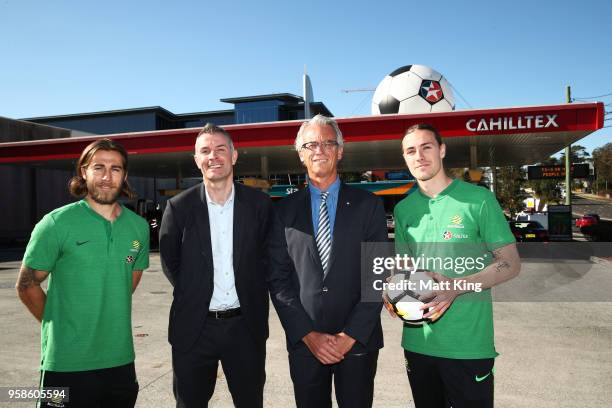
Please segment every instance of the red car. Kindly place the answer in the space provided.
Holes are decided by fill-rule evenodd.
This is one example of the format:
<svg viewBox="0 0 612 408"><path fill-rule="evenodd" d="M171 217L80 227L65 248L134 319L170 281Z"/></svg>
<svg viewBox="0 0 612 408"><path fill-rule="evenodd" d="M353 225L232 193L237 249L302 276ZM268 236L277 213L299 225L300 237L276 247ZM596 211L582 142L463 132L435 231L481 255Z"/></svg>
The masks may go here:
<svg viewBox="0 0 612 408"><path fill-rule="evenodd" d="M581 228L582 228L591 226L599 224L600 218L598 214L586 214L581 217L577 219L576 220L576 224L575 222L576 227Z"/></svg>

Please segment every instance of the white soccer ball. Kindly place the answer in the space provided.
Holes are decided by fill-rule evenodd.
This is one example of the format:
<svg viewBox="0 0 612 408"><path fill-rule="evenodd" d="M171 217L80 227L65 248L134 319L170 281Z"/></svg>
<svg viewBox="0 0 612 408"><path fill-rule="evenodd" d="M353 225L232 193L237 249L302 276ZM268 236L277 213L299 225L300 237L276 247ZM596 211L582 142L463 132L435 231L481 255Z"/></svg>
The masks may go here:
<svg viewBox="0 0 612 408"><path fill-rule="evenodd" d="M393 305L396 313L404 322L411 324L418 324L422 322L423 318L423 310L419 309L424 303L412 300L411 300L409 301L400 301Z"/></svg>
<svg viewBox="0 0 612 408"><path fill-rule="evenodd" d="M429 319L423 319L423 315L429 310L420 310L424 303L417 298L430 291L426 289L427 285L426 282L432 279L423 272L414 272L405 274L401 273L394 274L388 282L395 286L389 289L386 294L398 317L407 324L420 325L425 321L429 321ZM408 285L408 281L413 281L413 286Z"/></svg>
<svg viewBox="0 0 612 408"><path fill-rule="evenodd" d="M429 67L422 65L408 65L397 69L385 77L378 85L372 99L371 111L373 115L388 114L404 114L438 112L449 112L455 109L454 97L450 83L440 73Z"/></svg>

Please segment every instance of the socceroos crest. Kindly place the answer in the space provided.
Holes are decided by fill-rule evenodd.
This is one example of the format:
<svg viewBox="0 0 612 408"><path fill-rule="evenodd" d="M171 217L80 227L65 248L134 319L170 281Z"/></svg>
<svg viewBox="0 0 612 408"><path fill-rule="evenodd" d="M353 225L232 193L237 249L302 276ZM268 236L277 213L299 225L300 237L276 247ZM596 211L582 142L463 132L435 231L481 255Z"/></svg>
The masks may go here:
<svg viewBox="0 0 612 408"><path fill-rule="evenodd" d="M447 228L452 229L464 228L463 221L462 217L460 215L456 215L450 218L450 222L447 226Z"/></svg>

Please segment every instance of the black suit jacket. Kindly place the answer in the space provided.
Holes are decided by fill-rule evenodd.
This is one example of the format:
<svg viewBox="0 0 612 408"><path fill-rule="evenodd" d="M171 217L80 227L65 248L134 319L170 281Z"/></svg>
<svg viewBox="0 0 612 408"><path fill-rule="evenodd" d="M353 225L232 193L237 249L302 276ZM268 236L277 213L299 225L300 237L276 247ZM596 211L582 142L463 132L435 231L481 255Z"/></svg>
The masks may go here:
<svg viewBox="0 0 612 408"><path fill-rule="evenodd" d="M160 232L160 255L163 272L174 287L169 323L169 341L177 350L188 351L194 345L201 331L207 316L214 286L213 282L214 274L210 228L204 183L187 190L169 200L163 215ZM233 225L233 260L236 288L242 312L254 339L258 342L264 343L268 336L268 319L269 301L266 277L268 266L266 260L266 246L269 223L271 219L271 200L266 194L235 182Z"/></svg>
<svg viewBox="0 0 612 408"><path fill-rule="evenodd" d="M362 242L384 242L388 241L385 215L382 201L371 193L342 184L339 193L334 226L332 247L328 274L324 276L316 245L313 229L310 194L308 188L292 194L276 204L270 249L272 266L269 282L272 299L286 333L288 350L292 352L306 352L305 344L300 340L312 330L333 334L343 331L356 340L352 353L377 350L384 346L380 318L382 302L361 302L361 268L360 255Z"/></svg>

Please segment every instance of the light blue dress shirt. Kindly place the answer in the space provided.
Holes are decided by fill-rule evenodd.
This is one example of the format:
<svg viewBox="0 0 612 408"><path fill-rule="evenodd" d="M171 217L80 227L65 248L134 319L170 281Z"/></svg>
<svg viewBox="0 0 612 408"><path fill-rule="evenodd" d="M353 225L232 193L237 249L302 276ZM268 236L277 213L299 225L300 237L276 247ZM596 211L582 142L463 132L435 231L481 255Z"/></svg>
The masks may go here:
<svg viewBox="0 0 612 408"><path fill-rule="evenodd" d="M326 202L330 224L330 231L333 237L335 219L338 200L340 185L340 181L338 177L335 182L327 189L328 195ZM319 215L319 209L321 202L321 193L322 191L312 185L310 182L308 186L310 193L313 227L315 236L318 229Z"/></svg>

